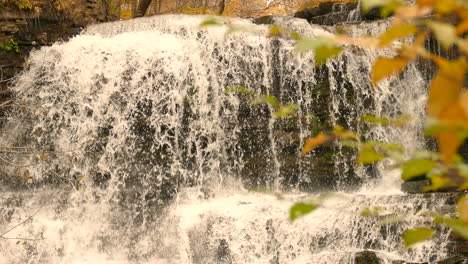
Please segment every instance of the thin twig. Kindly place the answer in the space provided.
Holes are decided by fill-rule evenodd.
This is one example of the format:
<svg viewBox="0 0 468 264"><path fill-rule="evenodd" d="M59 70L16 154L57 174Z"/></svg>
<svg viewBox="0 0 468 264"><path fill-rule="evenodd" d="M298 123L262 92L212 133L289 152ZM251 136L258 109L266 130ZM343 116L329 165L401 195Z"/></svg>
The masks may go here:
<svg viewBox="0 0 468 264"><path fill-rule="evenodd" d="M25 223L34 217L42 208L42 207L40 208L35 212L31 215L25 220L16 225L8 230L1 234L0 233L0 238L4 238L4 234L5 235L15 229L19 226Z"/></svg>
<svg viewBox="0 0 468 264"><path fill-rule="evenodd" d="M16 78L16 76L6 79L2 80L4 79L0 80L0 83L7 82Z"/></svg>
<svg viewBox="0 0 468 264"><path fill-rule="evenodd" d="M44 238L36 239L35 237L34 239L30 238L19 238L13 237L15 238L5 237L0 237L0 238L4 239L15 240L33 241L37 241L44 240Z"/></svg>
<svg viewBox="0 0 468 264"><path fill-rule="evenodd" d="M16 164L8 160L0 155L0 161L2 161L12 166L20 168L25 168L30 167L36 165L40 164L39 163L39 162L27 164L26 165Z"/></svg>

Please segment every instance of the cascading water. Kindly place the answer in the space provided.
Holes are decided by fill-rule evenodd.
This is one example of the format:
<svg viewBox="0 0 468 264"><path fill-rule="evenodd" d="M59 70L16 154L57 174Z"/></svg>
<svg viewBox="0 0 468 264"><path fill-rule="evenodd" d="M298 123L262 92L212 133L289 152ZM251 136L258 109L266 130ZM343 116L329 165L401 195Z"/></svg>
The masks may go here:
<svg viewBox="0 0 468 264"><path fill-rule="evenodd" d="M355 128L365 137L390 142L398 141L410 149L420 147L420 122L414 121L406 130L380 127L370 129L354 122L365 113L395 117L406 112L421 121L423 114L425 80L413 64L401 78L391 78L374 91L369 85L368 74L373 58L384 54L347 47L343 55L315 68L312 53L295 57L291 40L267 37L268 27L237 19L229 22L257 30L256 34L242 33L225 36L226 27L200 29L199 24L207 17L191 16L160 16L92 26L76 38L34 52L29 59L29 67L15 83L19 106L5 126L1 142L12 150L0 157L4 163L2 183L0 231L5 239L0 239L0 263L353 263L359 252L370 249L386 264L396 260L416 262L437 260L446 256L444 245L449 232L443 229L437 239L419 244L409 252L402 248L401 231L425 221L424 211L441 209L451 196L405 195L399 191L398 171L387 171L382 164L371 171L354 166L354 151L344 148L325 147L304 158L297 157L301 146L313 129L328 129L337 124ZM318 195L298 191L316 192L333 189L338 193L325 201L321 209L293 223L288 222L288 210L295 201ZM274 119L271 106L254 104L253 94L273 94L284 103L293 103L299 106L297 117ZM276 22L307 36L329 35L333 28L310 25L304 20L279 17ZM386 215L403 214L409 217L406 223L379 225L378 219L361 217L359 211L370 206L380 206ZM388 22L376 22L347 27L348 34L357 35L382 32ZM276 197L273 192L248 192L252 186L289 192ZM249 87L251 93L232 93L225 90L234 87Z"/></svg>

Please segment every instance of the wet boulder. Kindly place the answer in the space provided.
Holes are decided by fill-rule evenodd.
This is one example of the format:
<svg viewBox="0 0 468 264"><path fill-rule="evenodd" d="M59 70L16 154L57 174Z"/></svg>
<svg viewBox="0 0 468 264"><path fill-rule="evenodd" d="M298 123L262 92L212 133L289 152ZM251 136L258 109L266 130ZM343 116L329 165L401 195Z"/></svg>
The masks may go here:
<svg viewBox="0 0 468 264"><path fill-rule="evenodd" d="M375 252L371 251L361 251L363 252L357 252L354 258L354 263L357 264L378 264L382 263Z"/></svg>

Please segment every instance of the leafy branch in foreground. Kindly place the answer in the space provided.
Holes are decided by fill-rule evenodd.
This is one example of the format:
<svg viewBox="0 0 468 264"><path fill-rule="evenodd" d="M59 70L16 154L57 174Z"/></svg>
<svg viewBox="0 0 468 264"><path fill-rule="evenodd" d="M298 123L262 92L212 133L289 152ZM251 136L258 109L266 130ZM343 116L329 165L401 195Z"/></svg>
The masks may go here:
<svg viewBox="0 0 468 264"><path fill-rule="evenodd" d="M358 162L363 165L371 164L386 159L393 159L395 166L402 168L402 179L406 181L422 175L430 179L431 183L424 191L435 191L452 188L462 191L468 190L468 166L457 153L458 149L468 137L468 90L464 88L468 65L468 2L461 0L416 0L416 4L408 4L402 0L361 0L361 7L365 13L374 8L379 8L383 17L393 14L392 25L389 29L378 37L351 37L344 35L330 35L307 38L300 35L295 32L277 25L271 25L268 34L273 37L285 37L295 41L295 53L313 52L316 64L320 64L340 54L345 46L351 45L367 49L393 49L396 55L392 57L379 57L374 62L370 78L372 85L377 88L381 82L390 76L402 73L408 65L419 60L428 60L439 68L430 85L428 92L427 115L425 134L437 140L439 152L419 150L411 154L408 159L403 145L363 140L353 132L338 126L330 133L320 133L316 136L306 140L300 155L306 155L319 145L330 143L338 140L341 144L357 148L359 152ZM463 195L457 206L459 217L454 219L436 215L432 218L434 223L447 225L468 240L468 199ZM432 237L433 231L425 227L419 227L404 233L403 240L407 247ZM369 116L363 116L362 121L385 126L404 127L409 120L407 115L397 119ZM435 38L445 51L456 51L457 55L455 59L447 59L428 51L424 45L431 36ZM239 32L254 32L235 25L225 18L213 18L204 22L202 26L226 25L229 29L227 35ZM291 220L320 208L319 204L298 203L290 210ZM262 101L277 108L281 105L272 96L265 96ZM291 114L291 110L284 113Z"/></svg>
<svg viewBox="0 0 468 264"><path fill-rule="evenodd" d="M385 144L369 141L358 141L352 144L343 140L342 143L359 148L359 163L370 164L389 158L402 168L402 179L406 181L422 175L430 179L431 185L425 188L424 191L436 191L450 188L465 192L468 188L468 166L457 153L458 149L468 137L468 91L463 87L468 69L468 42L466 38L468 31L468 3L464 1L450 0L417 0L416 4L408 5L396 0L363 0L362 5L364 12L377 7L381 9L382 15L395 14L392 26L378 38L367 38L355 39L345 36L335 36L336 45L348 43L370 49L389 48L396 50L396 57L379 57L374 63L371 76L372 83L376 87L387 77L401 73L411 63L419 59L429 60L440 68L429 86L427 109L428 116L425 128L426 135L437 139L439 152L421 151L413 153L409 159L404 160L404 148L395 144ZM465 194L457 204L459 218L453 219L435 215L434 223L445 224L468 240L468 200ZM432 237L434 232L430 229L422 227L406 231L403 235L404 242L407 247ZM445 51L457 48L458 57L450 60L432 53L424 48L424 44L430 36L434 36ZM303 148L302 154L308 154L315 146L328 142L324 139L342 139L333 132L328 135L322 134L308 140ZM365 116L363 121L384 125L403 127L407 121L405 119L391 120L379 117ZM415 37L411 44L406 43L395 45L395 41L409 37Z"/></svg>

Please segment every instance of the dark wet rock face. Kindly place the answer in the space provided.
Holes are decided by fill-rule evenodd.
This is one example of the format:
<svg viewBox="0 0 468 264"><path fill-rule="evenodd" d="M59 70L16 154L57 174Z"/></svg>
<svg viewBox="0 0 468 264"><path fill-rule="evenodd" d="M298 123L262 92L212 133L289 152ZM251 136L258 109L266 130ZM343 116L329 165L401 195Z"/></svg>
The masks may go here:
<svg viewBox="0 0 468 264"><path fill-rule="evenodd" d="M295 17L300 18L306 19L309 23L315 24L331 26L344 23L351 22L369 21L374 20L382 19L381 15L380 10L375 8L366 13L362 13L359 6L358 2L321 2L318 7L306 9L300 11L294 14Z"/></svg>
<svg viewBox="0 0 468 264"><path fill-rule="evenodd" d="M402 185L402 191L409 193L422 193L424 188L430 186L431 184L430 180L425 179L425 175L422 179L411 181L404 182Z"/></svg>
<svg viewBox="0 0 468 264"><path fill-rule="evenodd" d="M457 255L453 256L441 261L438 261L437 264L464 264L468 263L468 257L465 253L465 255Z"/></svg>

